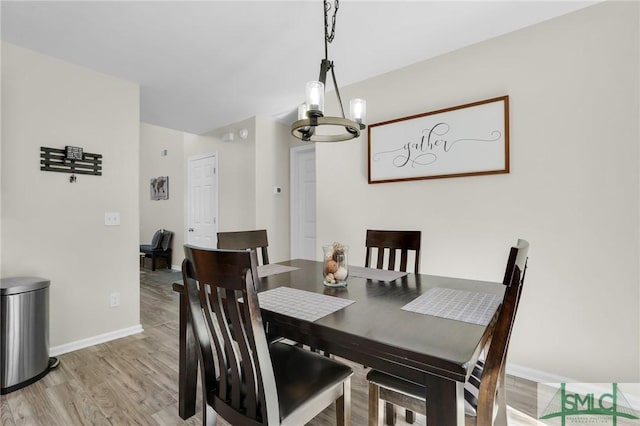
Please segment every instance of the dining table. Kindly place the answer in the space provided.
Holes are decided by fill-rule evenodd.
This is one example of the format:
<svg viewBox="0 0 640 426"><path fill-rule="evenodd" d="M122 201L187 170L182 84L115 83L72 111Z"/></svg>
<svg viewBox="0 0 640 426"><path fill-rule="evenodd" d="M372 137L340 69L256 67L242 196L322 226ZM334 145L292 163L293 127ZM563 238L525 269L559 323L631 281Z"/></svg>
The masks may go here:
<svg viewBox="0 0 640 426"><path fill-rule="evenodd" d="M438 291L458 295L485 295L501 302L505 287L500 283L434 275L407 273L390 274L386 271L371 270L367 268L350 268L346 287L338 288L323 285L323 262L295 259L276 263L275 268L263 274L259 271L258 292L262 318L270 336L280 336L371 368L420 384L425 386L426 424L441 426L464 426L464 385L490 336L497 309L496 304L486 308L491 319L487 324L470 322L466 319L453 319L447 312L464 302L454 303L450 300L438 310L437 314L427 314L406 309L408 305ZM175 282L172 289L180 294L179 323L179 416L185 420L195 414L198 364L197 346L191 327L186 296L182 282ZM342 307L319 318L301 317L284 310L263 306L262 295L274 294L275 290L289 294L323 296L342 299ZM293 300L283 304L292 307L300 305Z"/></svg>

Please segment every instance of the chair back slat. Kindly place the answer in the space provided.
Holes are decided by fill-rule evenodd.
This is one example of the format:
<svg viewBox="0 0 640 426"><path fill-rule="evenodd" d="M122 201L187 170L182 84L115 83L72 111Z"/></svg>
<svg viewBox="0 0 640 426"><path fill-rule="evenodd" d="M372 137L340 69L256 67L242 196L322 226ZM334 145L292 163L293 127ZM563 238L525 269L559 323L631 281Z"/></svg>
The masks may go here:
<svg viewBox="0 0 640 426"><path fill-rule="evenodd" d="M421 231L400 231L378 230L367 230L366 239L366 252L365 267L370 267L372 254L377 251L376 258L376 268L381 269L395 270L407 272L409 256L409 252L413 251L415 256L414 265L414 273L419 273L419 268L421 237ZM400 266L396 267L398 251L400 254ZM388 259L386 266L384 262L385 254L387 255Z"/></svg>
<svg viewBox="0 0 640 426"><path fill-rule="evenodd" d="M213 312L216 317L222 317L224 316L218 313L224 310L219 302L215 301L213 293L208 297L199 292L199 297L204 297L204 300L201 300L201 304L207 307L204 311L206 320L216 348L217 361L219 366L226 366L230 364L235 364L235 357L233 353L229 356L228 352L230 347L233 352L233 347L229 341L225 341L225 336L231 333L227 330L228 326L226 321L220 320L217 318L215 322L209 312ZM220 374L219 378L220 382L219 393L221 399L226 400L232 399L228 393L231 388L229 382L230 378L230 374ZM215 295L219 293L216 290Z"/></svg>
<svg viewBox="0 0 640 426"><path fill-rule="evenodd" d="M218 232L217 236L218 240L217 247L221 249L239 250L252 249L260 252L263 265L269 264L267 231L263 229L261 230L240 231L228 232Z"/></svg>
<svg viewBox="0 0 640 426"><path fill-rule="evenodd" d="M208 250L185 246L185 262L183 276L197 280L199 285L197 301L203 320L199 323L207 328L206 332L198 332L197 337L207 333L212 338L218 367L216 383L206 391L215 393L214 410L232 424L246 424L248 419L257 424L278 423L279 411L274 375L256 293L257 265L256 251L250 250ZM202 362L208 372L216 369L204 365L213 361L213 354L202 357ZM193 311L196 304L189 301Z"/></svg>
<svg viewBox="0 0 640 426"><path fill-rule="evenodd" d="M377 260L377 268L379 269L383 269L384 267L384 248L380 249L379 247L378 251ZM395 259L395 251L393 251L393 256ZM392 264L395 265L395 263Z"/></svg>
<svg viewBox="0 0 640 426"><path fill-rule="evenodd" d="M408 252L407 250L401 250L400 270L402 271L406 271L407 270Z"/></svg>
<svg viewBox="0 0 640 426"><path fill-rule="evenodd" d="M196 343L199 349L200 365L203 389L214 389L219 388L219 384L213 379L219 376L219 372L215 367L213 346L212 346L210 337L201 305L200 297L198 287L192 268L192 264L185 258L182 264L182 271L183 281L187 294L188 310L188 314L191 320L193 330ZM217 347L217 342L214 338L216 345L216 351L219 355L221 349ZM225 365L224 362L218 365Z"/></svg>

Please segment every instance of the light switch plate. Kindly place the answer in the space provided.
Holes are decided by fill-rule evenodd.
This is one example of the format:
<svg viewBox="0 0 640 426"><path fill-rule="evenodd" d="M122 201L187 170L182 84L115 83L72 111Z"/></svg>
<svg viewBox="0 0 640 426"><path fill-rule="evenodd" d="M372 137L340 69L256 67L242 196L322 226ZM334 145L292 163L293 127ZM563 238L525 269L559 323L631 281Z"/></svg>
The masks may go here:
<svg viewBox="0 0 640 426"><path fill-rule="evenodd" d="M105 212L104 215L104 222L105 226L120 226L120 213L118 212Z"/></svg>

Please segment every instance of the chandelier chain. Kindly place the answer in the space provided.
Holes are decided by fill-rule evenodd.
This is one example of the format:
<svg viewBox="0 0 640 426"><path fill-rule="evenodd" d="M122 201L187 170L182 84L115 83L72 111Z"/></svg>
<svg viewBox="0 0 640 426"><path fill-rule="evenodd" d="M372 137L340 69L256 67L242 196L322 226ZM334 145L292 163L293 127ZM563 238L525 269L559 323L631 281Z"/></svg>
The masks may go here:
<svg viewBox="0 0 640 426"><path fill-rule="evenodd" d="M331 27L331 31L329 33L328 22L329 22L328 18L328 14L332 7L331 2L325 0L325 37L327 42L330 43L334 40L335 36L336 17L339 6L339 0L335 0L333 9L334 10L331 21L332 23Z"/></svg>

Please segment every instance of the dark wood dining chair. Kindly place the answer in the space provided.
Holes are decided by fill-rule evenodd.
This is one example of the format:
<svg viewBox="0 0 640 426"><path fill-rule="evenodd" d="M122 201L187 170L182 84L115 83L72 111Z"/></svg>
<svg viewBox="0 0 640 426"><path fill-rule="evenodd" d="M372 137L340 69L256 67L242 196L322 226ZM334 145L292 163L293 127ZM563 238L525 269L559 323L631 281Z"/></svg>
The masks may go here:
<svg viewBox="0 0 640 426"><path fill-rule="evenodd" d="M218 415L233 425L303 425L336 400L337 425L350 425L350 381L353 373L350 367L332 359L283 343L268 343L264 331L256 289L257 269L257 256L254 250L207 250L185 245L185 259L182 265L183 280L188 299L188 311L199 353L203 398L203 425L214 425Z"/></svg>
<svg viewBox="0 0 640 426"><path fill-rule="evenodd" d="M516 246L510 249L504 281L506 285L504 297L496 320L493 324L491 336L486 345L486 358L475 365L471 375L465 385L464 395L465 401L465 414L474 417L478 426L492 426L496 420L499 424L507 424L505 385L505 372L507 352L513 326L523 287L528 258L529 242L519 239ZM378 425L378 405L380 399L404 407L421 414L425 414L425 396L430 398L424 386L372 369L367 376L369 383L369 426ZM387 425L395 425L395 416L389 418L387 413Z"/></svg>
<svg viewBox="0 0 640 426"><path fill-rule="evenodd" d="M410 252L414 252L414 273L419 273L420 248L421 244L421 231L372 230L367 230L365 243L366 249L365 267L374 267L378 269L383 269L407 272L408 261ZM385 409L388 417L395 417L395 408L391 403L387 403ZM409 421L413 422L413 414L410 410L406 410L405 416ZM396 264L399 253L399 265ZM371 261L375 258L375 264ZM385 256L387 260L385 267Z"/></svg>
<svg viewBox="0 0 640 426"><path fill-rule="evenodd" d="M410 252L414 252L414 273L419 273L419 268L421 237L421 231L404 231L382 230L367 230L366 237L366 252L365 267L374 267L378 269L383 269L407 272L407 266ZM400 255L398 267L397 265L397 255ZM372 261L373 256L375 256L375 265ZM386 256L387 260L386 267L384 261Z"/></svg>
<svg viewBox="0 0 640 426"><path fill-rule="evenodd" d="M218 241L217 246L220 249L240 250L249 249L260 250L262 263L264 265L269 264L267 231L263 229L261 230L256 230L229 232L218 232L217 237Z"/></svg>

